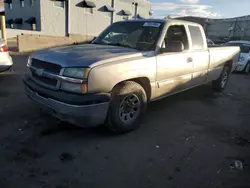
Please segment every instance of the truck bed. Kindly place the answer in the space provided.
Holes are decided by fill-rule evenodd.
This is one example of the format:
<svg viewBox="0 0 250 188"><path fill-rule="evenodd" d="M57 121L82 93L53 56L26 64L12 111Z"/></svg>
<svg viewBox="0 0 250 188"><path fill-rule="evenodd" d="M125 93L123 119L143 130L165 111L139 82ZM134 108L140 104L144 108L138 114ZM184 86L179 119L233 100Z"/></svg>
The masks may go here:
<svg viewBox="0 0 250 188"><path fill-rule="evenodd" d="M233 62L232 63L231 71L233 71L235 68L238 61L239 56L240 52L240 48L238 47L220 46L212 46L214 47L209 47L208 49L210 56L210 62L209 66L208 75L213 69L213 75L209 75L209 77L216 78L218 78L225 64L225 63L229 62Z"/></svg>

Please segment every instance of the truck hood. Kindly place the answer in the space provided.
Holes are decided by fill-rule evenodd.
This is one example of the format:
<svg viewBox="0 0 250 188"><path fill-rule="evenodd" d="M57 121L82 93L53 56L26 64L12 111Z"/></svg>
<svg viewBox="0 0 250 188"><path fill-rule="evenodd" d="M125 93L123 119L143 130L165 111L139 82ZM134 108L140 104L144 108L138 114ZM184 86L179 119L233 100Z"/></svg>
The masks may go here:
<svg viewBox="0 0 250 188"><path fill-rule="evenodd" d="M30 58L33 58L52 63L61 65L63 67L93 67L106 62L116 61L121 59L139 57L143 55L143 53L137 50L128 48L113 46L104 45L88 44L84 44L80 45L76 45L61 47L53 48L33 53Z"/></svg>

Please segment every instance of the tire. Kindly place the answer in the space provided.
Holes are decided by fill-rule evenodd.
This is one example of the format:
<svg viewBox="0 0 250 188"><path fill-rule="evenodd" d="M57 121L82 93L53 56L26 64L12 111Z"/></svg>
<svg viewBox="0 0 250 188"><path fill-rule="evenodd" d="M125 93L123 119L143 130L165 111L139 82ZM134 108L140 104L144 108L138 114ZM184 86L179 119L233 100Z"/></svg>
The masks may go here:
<svg viewBox="0 0 250 188"><path fill-rule="evenodd" d="M243 71L244 73L248 75L250 72L250 62L248 62L245 67Z"/></svg>
<svg viewBox="0 0 250 188"><path fill-rule="evenodd" d="M223 70L219 78L216 80L212 82L213 86L214 89L220 92L222 92L225 88L228 82L230 71L229 67L228 66L224 66Z"/></svg>
<svg viewBox="0 0 250 188"><path fill-rule="evenodd" d="M139 127L139 123L138 122L142 115L146 110L147 106L147 96L145 92L145 91L141 85L135 82L131 81L126 81L122 83L122 84L115 88L112 94L112 97L106 121L106 126L112 131L116 133L125 133L133 130Z"/></svg>

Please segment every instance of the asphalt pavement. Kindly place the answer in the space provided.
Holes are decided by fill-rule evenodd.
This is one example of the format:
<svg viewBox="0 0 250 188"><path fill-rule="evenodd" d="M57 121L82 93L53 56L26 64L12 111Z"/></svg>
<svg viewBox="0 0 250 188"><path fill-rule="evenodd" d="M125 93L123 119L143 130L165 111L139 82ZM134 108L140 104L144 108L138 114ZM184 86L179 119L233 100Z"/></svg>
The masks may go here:
<svg viewBox="0 0 250 188"><path fill-rule="evenodd" d="M60 122L54 118L45 114L31 101L25 95L22 82L22 76L26 68L27 56L13 56L14 65L11 71L0 75L0 188L7 188L107 188L223 188L250 188L250 77L243 74L232 74L226 90L222 93L214 92L210 84L205 85L150 104L146 114L138 130L122 135L115 135L111 133L103 126L90 129L82 129L69 124Z"/></svg>

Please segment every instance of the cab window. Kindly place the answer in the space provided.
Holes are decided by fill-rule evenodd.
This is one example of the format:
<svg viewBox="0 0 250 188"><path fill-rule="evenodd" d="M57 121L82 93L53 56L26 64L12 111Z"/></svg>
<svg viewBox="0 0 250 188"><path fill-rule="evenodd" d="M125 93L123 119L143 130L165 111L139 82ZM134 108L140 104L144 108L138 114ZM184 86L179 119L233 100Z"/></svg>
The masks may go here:
<svg viewBox="0 0 250 188"><path fill-rule="evenodd" d="M173 25L169 27L165 36L164 41L162 47L163 48L169 48L169 44L171 44L173 42L179 42L183 44L184 48L184 50L188 50L189 48L188 38L187 35L186 30L184 25Z"/></svg>
<svg viewBox="0 0 250 188"><path fill-rule="evenodd" d="M204 43L203 38L200 27L196 26L191 26L189 25L188 27L189 29L192 41L192 48L195 50L199 50L204 48Z"/></svg>

